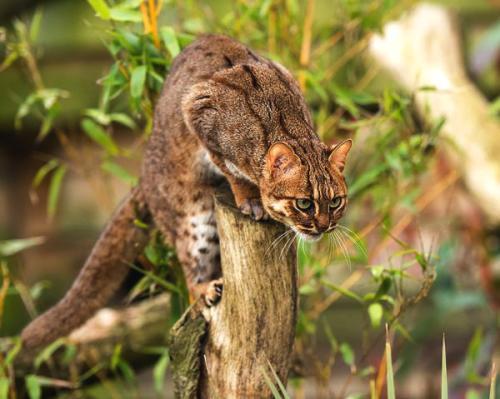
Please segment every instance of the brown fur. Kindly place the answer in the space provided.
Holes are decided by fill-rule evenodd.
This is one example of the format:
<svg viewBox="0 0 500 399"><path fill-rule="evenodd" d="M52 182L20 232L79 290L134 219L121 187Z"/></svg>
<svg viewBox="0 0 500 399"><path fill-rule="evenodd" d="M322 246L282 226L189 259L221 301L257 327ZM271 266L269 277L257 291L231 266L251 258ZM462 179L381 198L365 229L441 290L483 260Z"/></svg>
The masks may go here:
<svg viewBox="0 0 500 399"><path fill-rule="evenodd" d="M346 187L342 172L351 141L347 141L332 149L321 143L313 128L311 116L297 83L285 68L256 54L245 46L227 37L211 35L202 37L188 47L175 59L156 108L153 133L146 149L139 189L156 225L162 232L167 242L175 247L184 269L190 291L197 296L208 290L207 304L212 304L214 295L220 295L220 287L206 283L220 276L219 246L214 213L213 195L216 186L222 182L229 182L237 204L243 212L259 220L268 216L290 226L305 237L313 239L333 229L346 208ZM126 218L118 215L103 234L77 281L62 301L27 327L22 334L25 344L33 346L45 343L77 326L107 300L124 273L123 266L110 267L106 257L97 256L95 252L104 251L112 255L107 259L119 265L119 249L113 242L120 240L122 246L134 237L123 224ZM307 212L298 208L296 202L307 198L313 205ZM98 295L94 305L88 306L89 294ZM331 206L335 197L340 197L338 207ZM118 231L115 226L120 220L122 224ZM73 322L67 322L70 312Z"/></svg>

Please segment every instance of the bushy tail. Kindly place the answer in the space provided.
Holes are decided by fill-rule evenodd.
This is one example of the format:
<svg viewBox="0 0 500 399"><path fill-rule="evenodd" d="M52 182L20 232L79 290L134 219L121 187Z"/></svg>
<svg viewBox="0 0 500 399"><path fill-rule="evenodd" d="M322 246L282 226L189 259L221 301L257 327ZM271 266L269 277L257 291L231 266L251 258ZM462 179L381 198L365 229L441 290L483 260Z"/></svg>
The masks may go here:
<svg viewBox="0 0 500 399"><path fill-rule="evenodd" d="M141 190L137 186L126 198L115 212L97 241L72 287L56 305L30 323L22 332L21 337L24 348L34 348L47 344L60 337L67 335L74 329L80 326L98 310L106 304L121 285L129 270L128 264L133 262L147 244L148 236L148 231L134 223L135 219L143 220L149 216L147 208Z"/></svg>

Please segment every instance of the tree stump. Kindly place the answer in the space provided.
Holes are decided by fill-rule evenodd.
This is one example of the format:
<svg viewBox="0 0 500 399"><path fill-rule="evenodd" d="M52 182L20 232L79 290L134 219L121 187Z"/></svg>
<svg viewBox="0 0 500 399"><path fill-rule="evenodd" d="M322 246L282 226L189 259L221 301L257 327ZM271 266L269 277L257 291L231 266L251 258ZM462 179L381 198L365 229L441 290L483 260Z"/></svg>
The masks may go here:
<svg viewBox="0 0 500 399"><path fill-rule="evenodd" d="M224 290L221 303L205 312L209 322L206 343L204 350L201 383L201 398L271 398L271 391L266 380L267 375L277 386L277 382L273 377L273 369L282 383L286 385L293 345L297 315L298 287L295 246L288 252L283 251L283 245L270 245L286 232L285 227L275 222L255 222L243 215L223 199L219 197L216 202L216 214L221 250L222 267L224 282Z"/></svg>

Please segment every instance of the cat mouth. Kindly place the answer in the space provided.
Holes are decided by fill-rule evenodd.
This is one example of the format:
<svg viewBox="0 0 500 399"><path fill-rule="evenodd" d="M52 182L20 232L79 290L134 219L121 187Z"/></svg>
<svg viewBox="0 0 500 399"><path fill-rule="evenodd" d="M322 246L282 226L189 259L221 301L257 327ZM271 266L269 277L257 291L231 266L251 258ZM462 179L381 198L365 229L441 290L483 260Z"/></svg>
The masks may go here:
<svg viewBox="0 0 500 399"><path fill-rule="evenodd" d="M304 241L314 242L320 240L323 234L324 233L305 233L300 231L296 231L301 239L306 240Z"/></svg>

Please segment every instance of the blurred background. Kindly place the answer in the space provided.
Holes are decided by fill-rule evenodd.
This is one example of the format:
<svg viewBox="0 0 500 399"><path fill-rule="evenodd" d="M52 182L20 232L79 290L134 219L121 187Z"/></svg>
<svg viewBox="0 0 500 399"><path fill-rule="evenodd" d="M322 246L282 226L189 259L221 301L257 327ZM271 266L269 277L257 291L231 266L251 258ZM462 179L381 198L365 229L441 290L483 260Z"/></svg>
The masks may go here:
<svg viewBox="0 0 500 399"><path fill-rule="evenodd" d="M385 325L389 330L398 398L440 398L442 337L446 335L449 395L453 398L487 398L490 391L490 371L495 353L498 360L498 311L500 304L500 225L487 208L500 203L485 205L463 177L459 152L444 131L447 125L446 117L431 117L419 110L417 95L405 86L368 51L372 39L383 32L385 23L405 17L420 2L401 0L342 0L136 1L3 0L0 4L0 258L3 285L0 289L0 336L16 335L29 320L56 302L70 286L112 210L138 178L143 146L151 130L154 104L173 57L200 33L219 32L231 35L290 69L298 80L311 107L318 133L328 144L350 136L355 144L346 170L350 191L350 208L337 235L313 245L300 243L301 305L295 352L297 359L289 386L291 398L350 398L385 397ZM432 3L450 11L465 79L470 79L483 97L487 124L497 124L500 111L500 3L495 0L445 0ZM152 371L159 358L152 355L149 364L130 364L131 375L115 369L110 376L121 393L111 395L104 384L81 388L79 397L170 397L169 379L159 391ZM141 281L139 290L133 281L128 288L152 296L163 289ZM157 261L155 267L168 269L168 262ZM118 299L115 304L124 305L128 299Z"/></svg>

